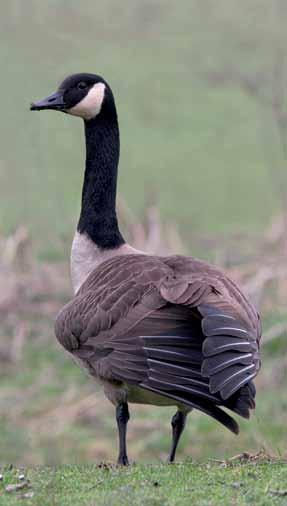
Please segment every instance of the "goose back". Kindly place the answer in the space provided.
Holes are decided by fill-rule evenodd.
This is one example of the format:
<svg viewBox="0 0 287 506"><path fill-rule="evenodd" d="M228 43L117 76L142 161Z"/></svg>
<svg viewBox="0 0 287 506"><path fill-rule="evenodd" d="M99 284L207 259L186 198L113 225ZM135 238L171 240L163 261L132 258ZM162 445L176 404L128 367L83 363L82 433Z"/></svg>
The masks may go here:
<svg viewBox="0 0 287 506"><path fill-rule="evenodd" d="M175 403L198 409L212 416L234 432L238 432L237 424L220 406L228 408L245 417L249 417L249 410L254 408L255 387L252 382L260 367L259 342L261 331L259 318L255 309L234 283L218 269L200 260L182 256L158 257L141 254L131 254L111 258L102 263L89 275L72 301L68 303L58 315L55 328L57 337L61 344L89 370L90 374L106 382L127 384L170 399Z"/></svg>

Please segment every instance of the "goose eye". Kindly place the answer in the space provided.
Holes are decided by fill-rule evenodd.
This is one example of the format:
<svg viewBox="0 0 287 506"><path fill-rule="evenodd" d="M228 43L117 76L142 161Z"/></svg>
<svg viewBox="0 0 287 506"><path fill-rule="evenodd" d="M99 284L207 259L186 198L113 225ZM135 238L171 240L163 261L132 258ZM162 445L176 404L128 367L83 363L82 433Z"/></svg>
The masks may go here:
<svg viewBox="0 0 287 506"><path fill-rule="evenodd" d="M80 89L85 89L87 86L88 85L84 82L80 82L77 84L77 88Z"/></svg>

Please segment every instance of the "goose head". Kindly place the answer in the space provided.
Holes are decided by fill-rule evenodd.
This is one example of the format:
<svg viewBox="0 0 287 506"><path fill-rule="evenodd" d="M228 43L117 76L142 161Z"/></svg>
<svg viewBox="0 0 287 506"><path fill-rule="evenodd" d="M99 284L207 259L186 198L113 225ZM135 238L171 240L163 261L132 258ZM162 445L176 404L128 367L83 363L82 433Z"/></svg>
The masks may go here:
<svg viewBox="0 0 287 506"><path fill-rule="evenodd" d="M78 116L87 121L98 116L104 107L108 109L109 101L113 102L113 96L110 87L102 77L94 74L86 73L77 73L69 76L63 81L55 92L43 99L32 103L30 107L31 111L50 110L57 110L71 115Z"/></svg>

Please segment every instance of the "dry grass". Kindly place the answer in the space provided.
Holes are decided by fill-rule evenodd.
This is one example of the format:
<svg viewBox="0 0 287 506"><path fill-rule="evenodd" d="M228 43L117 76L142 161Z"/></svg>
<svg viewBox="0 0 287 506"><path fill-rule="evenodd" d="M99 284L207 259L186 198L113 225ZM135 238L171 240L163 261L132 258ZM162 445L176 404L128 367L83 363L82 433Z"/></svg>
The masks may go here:
<svg viewBox="0 0 287 506"><path fill-rule="evenodd" d="M0 267L0 307L1 329L0 352L1 376L0 399L1 408L0 425L3 431L2 452L5 460L30 463L42 462L54 463L65 460L84 460L105 459L115 454L113 410L103 399L102 394L94 395L95 387L58 347L53 335L53 319L60 308L69 298L71 293L68 263L48 263L38 262L33 255L33 246L25 229L20 227L13 236L2 240ZM196 459L210 454L210 447L214 455L224 455L230 451L239 451L251 447L256 450L264 447L276 453L284 432L283 427L285 423L283 390L286 379L286 357L280 351L280 338L286 331L286 309L283 302L287 300L287 272L281 254L281 236L273 231L278 228L275 223L258 244L253 241L250 253L246 253L246 242L250 246L251 240L230 238L223 255L220 240L210 239L214 251L222 266L245 290L259 306L270 328L264 331L266 338L265 364L256 384L264 402L259 407L259 414L250 428L245 425L241 441L234 443L228 433L222 442L220 429L210 430L215 425L198 415L192 415L193 425L188 434L191 439L189 444L185 444L182 456L192 454ZM141 223L136 222L122 203L121 210L128 238L137 247L162 254L174 251L186 252L187 248L174 227L161 222L157 209L151 205ZM151 411L142 405L133 408L135 420L130 424L129 437L133 455L139 458L165 457L169 439L169 410L164 422L158 410ZM278 402L278 411L271 422L275 390ZM231 263L232 251L236 248L235 262ZM269 434L273 431L276 435L270 439ZM192 439L193 435L197 441L195 445Z"/></svg>

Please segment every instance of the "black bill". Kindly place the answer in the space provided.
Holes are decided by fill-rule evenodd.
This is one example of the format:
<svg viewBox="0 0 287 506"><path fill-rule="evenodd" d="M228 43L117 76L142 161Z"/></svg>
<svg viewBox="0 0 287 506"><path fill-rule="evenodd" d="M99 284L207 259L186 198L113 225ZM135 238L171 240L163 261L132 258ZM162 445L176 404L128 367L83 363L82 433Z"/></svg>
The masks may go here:
<svg viewBox="0 0 287 506"><path fill-rule="evenodd" d="M30 109L32 111L43 110L47 109L64 110L65 107L63 95L63 92L59 90L45 98L31 104Z"/></svg>

